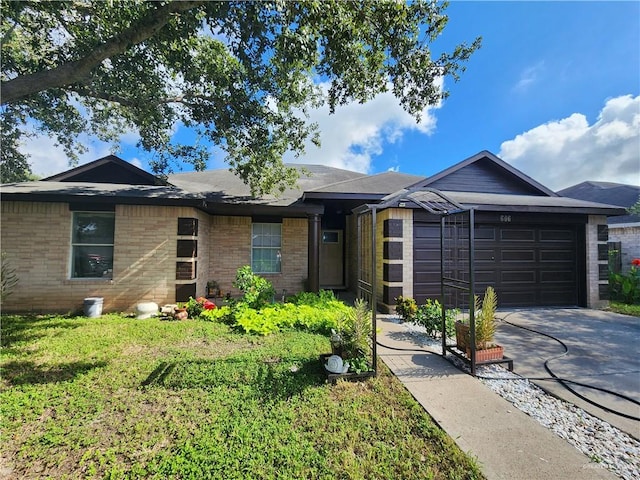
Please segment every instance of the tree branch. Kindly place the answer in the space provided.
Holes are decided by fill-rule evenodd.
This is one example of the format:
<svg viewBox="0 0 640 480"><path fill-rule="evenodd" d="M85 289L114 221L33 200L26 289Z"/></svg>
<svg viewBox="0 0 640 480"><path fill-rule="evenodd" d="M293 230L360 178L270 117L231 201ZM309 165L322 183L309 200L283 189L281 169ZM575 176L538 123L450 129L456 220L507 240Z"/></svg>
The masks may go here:
<svg viewBox="0 0 640 480"><path fill-rule="evenodd" d="M191 100L202 100L211 102L220 105L220 99L210 96L199 94L185 94L172 97L150 97L130 99L124 96L97 91L80 85L69 86L69 90L85 97L91 97L97 99L119 104L124 107L135 107L148 104L157 105L175 103L182 104L188 106L197 106Z"/></svg>
<svg viewBox="0 0 640 480"><path fill-rule="evenodd" d="M22 76L0 83L2 94L2 105L12 103L44 90L63 87L75 83L80 83L104 60L118 54L122 53L132 46L140 43L150 38L168 23L172 14L188 11L205 3L203 0L195 1L174 1L150 11L136 23L117 35L109 39L86 56L78 60L66 63L50 70L45 70Z"/></svg>

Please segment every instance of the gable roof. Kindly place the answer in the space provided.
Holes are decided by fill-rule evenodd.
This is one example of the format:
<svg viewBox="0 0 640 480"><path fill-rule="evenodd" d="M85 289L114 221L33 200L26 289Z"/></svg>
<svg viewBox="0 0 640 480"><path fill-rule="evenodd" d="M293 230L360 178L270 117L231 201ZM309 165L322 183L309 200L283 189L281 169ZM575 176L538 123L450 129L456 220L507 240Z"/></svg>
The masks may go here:
<svg viewBox="0 0 640 480"><path fill-rule="evenodd" d="M444 191L452 191L519 195L557 197L556 193L534 180L488 151L485 150L443 171L415 184L411 187L429 187Z"/></svg>
<svg viewBox="0 0 640 480"><path fill-rule="evenodd" d="M558 191L558 194L565 197L620 206L626 208L633 206L640 198L640 186L608 182L590 181L586 181ZM640 222L640 215L634 215L628 214L609 219L609 223L616 223L614 224Z"/></svg>
<svg viewBox="0 0 640 480"><path fill-rule="evenodd" d="M109 155L99 159L55 175L43 179L42 181L100 183L155 186L167 185L167 182L149 173L114 155Z"/></svg>

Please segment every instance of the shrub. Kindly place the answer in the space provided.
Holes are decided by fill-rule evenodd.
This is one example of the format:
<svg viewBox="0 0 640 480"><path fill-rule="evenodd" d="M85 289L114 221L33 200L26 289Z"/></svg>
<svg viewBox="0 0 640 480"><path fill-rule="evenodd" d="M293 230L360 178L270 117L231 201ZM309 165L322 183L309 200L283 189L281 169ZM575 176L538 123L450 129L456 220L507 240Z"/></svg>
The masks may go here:
<svg viewBox="0 0 640 480"><path fill-rule="evenodd" d="M288 329L298 329L314 333L327 334L334 328L338 328L339 320L353 309L335 298L331 292L321 294L304 293L291 298L296 302L270 304L258 309L252 308L247 302L239 302L230 307L225 306L211 311L204 311L200 317L209 320L221 320L234 326L245 333L265 335Z"/></svg>
<svg viewBox="0 0 640 480"><path fill-rule="evenodd" d="M252 308L257 309L271 302L275 294L275 289L270 281L260 276L253 273L250 266L246 265L238 269L236 273L236 277L233 283L234 287L240 289L243 293L242 301Z"/></svg>
<svg viewBox="0 0 640 480"><path fill-rule="evenodd" d="M442 311L443 307L438 300L427 299L426 303L418 307L415 316L415 322L425 327L427 334L433 338L437 338L441 336ZM453 337L455 333L455 319L458 311L454 309L446 310L445 317L445 334L447 338Z"/></svg>
<svg viewBox="0 0 640 480"><path fill-rule="evenodd" d="M202 311L199 318L204 320L213 321L220 321L232 324L236 321L233 313L231 307L227 306L222 306L217 308Z"/></svg>
<svg viewBox="0 0 640 480"><path fill-rule="evenodd" d="M611 272L609 276L610 299L616 301L631 305L636 304L640 304L640 267L640 259L634 259L632 262L631 268L628 274L624 274Z"/></svg>
<svg viewBox="0 0 640 480"><path fill-rule="evenodd" d="M401 318L406 322L410 322L415 320L416 313L418 308L416 302L413 298L400 296L395 299L396 301L396 311Z"/></svg>
<svg viewBox="0 0 640 480"><path fill-rule="evenodd" d="M200 316L204 311L216 309L216 305L204 297L200 297L196 299L190 297L185 306L189 317L190 318L196 318Z"/></svg>

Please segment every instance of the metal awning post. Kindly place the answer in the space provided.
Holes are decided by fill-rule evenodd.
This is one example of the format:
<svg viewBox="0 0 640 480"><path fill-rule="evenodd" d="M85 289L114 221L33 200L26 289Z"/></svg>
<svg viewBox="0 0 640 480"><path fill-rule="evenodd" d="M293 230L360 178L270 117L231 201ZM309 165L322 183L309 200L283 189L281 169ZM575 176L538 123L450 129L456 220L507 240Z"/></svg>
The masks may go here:
<svg viewBox="0 0 640 480"><path fill-rule="evenodd" d="M372 276L371 281L372 288L371 298L372 326L372 365L374 373L377 376L378 371L377 366L377 297L376 266L376 244L377 237L376 233L377 229L377 208L373 206L372 213L372 224L371 233L372 237L371 256L371 272Z"/></svg>

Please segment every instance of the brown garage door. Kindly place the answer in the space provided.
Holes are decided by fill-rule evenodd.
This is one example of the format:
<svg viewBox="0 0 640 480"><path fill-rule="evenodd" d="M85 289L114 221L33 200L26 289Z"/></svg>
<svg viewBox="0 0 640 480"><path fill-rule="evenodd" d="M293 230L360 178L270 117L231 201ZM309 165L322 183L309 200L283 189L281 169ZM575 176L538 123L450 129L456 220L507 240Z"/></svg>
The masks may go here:
<svg viewBox="0 0 640 480"><path fill-rule="evenodd" d="M578 264L578 247L577 226L511 225L494 225L482 224L475 227L475 269L476 291L482 291L489 285L493 285L498 294L499 306L570 306L580 304L580 268ZM437 224L415 222L414 227L414 296L420 304L428 298L440 297L440 230ZM459 251L460 258L466 258L466 251Z"/></svg>

